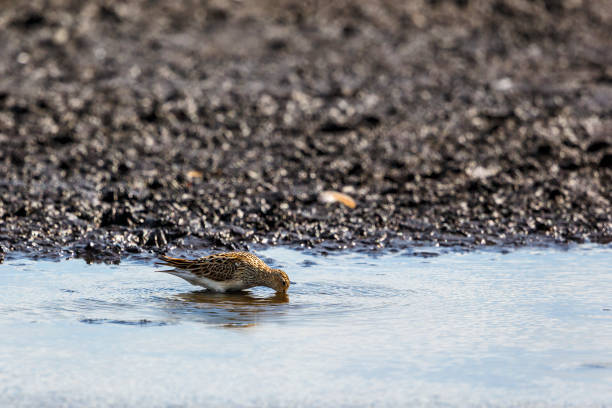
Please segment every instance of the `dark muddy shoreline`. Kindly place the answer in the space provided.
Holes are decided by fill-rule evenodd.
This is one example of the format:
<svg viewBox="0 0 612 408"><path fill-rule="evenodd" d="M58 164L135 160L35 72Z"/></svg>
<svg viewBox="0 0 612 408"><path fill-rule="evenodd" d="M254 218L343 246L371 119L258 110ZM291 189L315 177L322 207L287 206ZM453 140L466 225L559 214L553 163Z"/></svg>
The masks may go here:
<svg viewBox="0 0 612 408"><path fill-rule="evenodd" d="M283 1L236 2L60 1L52 2L0 1L0 256L14 250L35 256L74 255L97 261L116 261L129 254L166 251L169 247L233 249L278 244L332 249L402 247L420 243L465 246L584 242L609 243L612 239L612 39L612 4L604 0L591 2L502 0L498 1L336 2L332 5ZM320 202L322 190L342 191L356 199L356 208Z"/></svg>

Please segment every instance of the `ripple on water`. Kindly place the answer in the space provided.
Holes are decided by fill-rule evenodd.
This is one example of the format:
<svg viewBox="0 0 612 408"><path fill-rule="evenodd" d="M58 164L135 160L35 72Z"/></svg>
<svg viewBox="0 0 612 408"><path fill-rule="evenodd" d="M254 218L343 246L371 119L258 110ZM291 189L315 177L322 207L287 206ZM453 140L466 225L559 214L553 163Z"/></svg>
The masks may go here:
<svg viewBox="0 0 612 408"><path fill-rule="evenodd" d="M609 361L605 362L596 362L584 363L580 365L580 368L591 369L612 369L612 361Z"/></svg>
<svg viewBox="0 0 612 408"><path fill-rule="evenodd" d="M442 253L425 264L410 254L375 258L352 254L321 258L290 251L270 250L265 253L283 263L295 283L287 295L279 295L266 288L254 288L242 294L211 294L169 275L155 273L151 265L127 263L111 268L104 265L86 266L80 261L2 265L0 280L0 406L5 393L15 389L14 401L29 395L35 398L57 389L57 380L74 379L76 386L63 388L65 397L88 395L103 406L109 390L123 393L126 399L107 406L178 405L187 407L192 396L202 397L191 406L205 406L212 396L231 396L216 405L247 406L269 401L274 405L333 406L343 405L376 406L389 399L391 406L412 406L413 397L440 402L439 406L463 406L473 397L484 406L525 405L546 396L559 397L550 404L585 406L611 400L612 361L610 351L610 251L599 253L551 252L546 256L520 251L493 257L491 252L457 255ZM279 383L287 387L286 400L273 400L278 391L261 385ZM79 405L77 399L68 399L66 405ZM137 403L149 396L154 404ZM312 400L314 387L321 400Z"/></svg>
<svg viewBox="0 0 612 408"><path fill-rule="evenodd" d="M132 320L118 320L114 319L92 318L87 318L79 320L81 323L90 324L112 324L132 326L165 326L169 324L168 322L160 321L153 321L145 319L130 321Z"/></svg>
<svg viewBox="0 0 612 408"><path fill-rule="evenodd" d="M265 320L287 323L291 322L321 320L330 321L336 316L355 314L364 317L364 314L378 313L382 310L408 304L416 292L411 290L402 290L379 285L361 285L327 283L299 283L287 294L277 294L261 288L256 288L240 293L216 293L203 290L170 294L167 298L159 297L154 299L162 305L169 318L218 325L250 326Z"/></svg>

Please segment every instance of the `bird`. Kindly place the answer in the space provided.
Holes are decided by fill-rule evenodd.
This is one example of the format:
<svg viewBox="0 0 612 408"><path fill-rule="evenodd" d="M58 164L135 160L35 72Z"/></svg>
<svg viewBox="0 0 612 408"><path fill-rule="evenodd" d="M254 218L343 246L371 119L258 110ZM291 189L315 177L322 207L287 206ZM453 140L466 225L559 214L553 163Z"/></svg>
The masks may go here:
<svg viewBox="0 0 612 408"><path fill-rule="evenodd" d="M159 271L168 273L181 278L194 285L203 287L215 292L228 292L239 291L258 286L266 286L280 293L286 293L291 283L287 274L280 269L271 268L255 255L248 252L228 252L215 254L192 260L169 257L163 254L158 258L162 261L155 264L160 265L174 267L174 269Z"/></svg>

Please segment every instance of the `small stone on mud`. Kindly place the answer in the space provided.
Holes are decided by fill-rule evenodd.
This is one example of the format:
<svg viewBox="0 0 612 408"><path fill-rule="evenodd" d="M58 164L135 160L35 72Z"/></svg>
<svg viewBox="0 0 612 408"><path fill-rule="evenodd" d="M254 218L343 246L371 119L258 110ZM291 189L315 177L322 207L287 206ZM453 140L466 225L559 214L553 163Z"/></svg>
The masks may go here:
<svg viewBox="0 0 612 408"><path fill-rule="evenodd" d="M349 195L335 191L326 190L328 191L323 191L319 194L318 198L319 202L326 204L334 203L338 202L352 209L356 207L356 202Z"/></svg>

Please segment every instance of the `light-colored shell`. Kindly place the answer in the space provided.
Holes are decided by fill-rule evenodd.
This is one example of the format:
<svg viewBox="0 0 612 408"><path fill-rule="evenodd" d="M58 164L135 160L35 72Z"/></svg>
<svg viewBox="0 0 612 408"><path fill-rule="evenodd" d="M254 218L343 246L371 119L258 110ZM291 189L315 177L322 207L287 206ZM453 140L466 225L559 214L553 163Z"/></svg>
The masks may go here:
<svg viewBox="0 0 612 408"><path fill-rule="evenodd" d="M321 203L331 203L338 202L352 209L356 207L356 203L349 195L335 191L323 191L319 194L318 198Z"/></svg>

